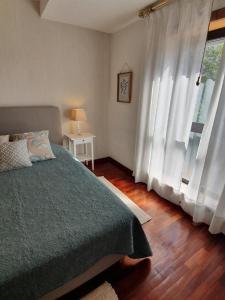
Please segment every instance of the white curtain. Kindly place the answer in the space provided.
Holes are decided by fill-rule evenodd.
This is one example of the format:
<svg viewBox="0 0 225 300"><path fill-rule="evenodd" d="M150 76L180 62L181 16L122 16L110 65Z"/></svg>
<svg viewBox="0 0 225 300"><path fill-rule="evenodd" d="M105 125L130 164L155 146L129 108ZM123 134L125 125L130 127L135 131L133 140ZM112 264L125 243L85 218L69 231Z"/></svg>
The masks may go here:
<svg viewBox="0 0 225 300"><path fill-rule="evenodd" d="M147 47L142 91L140 99L138 129L136 146L135 163L134 173L136 182L143 182L147 183L149 189L154 189L162 196L178 204L182 200L178 197L173 197L174 193L179 193L181 184L182 171L195 107L198 88L196 84L204 49L211 12L212 0L178 0L165 7L151 14L149 18L146 22L147 30Z"/></svg>
<svg viewBox="0 0 225 300"><path fill-rule="evenodd" d="M196 160L195 168L188 186L187 196L185 198L182 205L185 210L192 215L195 222L203 222L210 225L209 229L211 233L217 233L221 232L225 233L225 47L221 64L221 68L217 79L212 98L208 116L202 135Z"/></svg>

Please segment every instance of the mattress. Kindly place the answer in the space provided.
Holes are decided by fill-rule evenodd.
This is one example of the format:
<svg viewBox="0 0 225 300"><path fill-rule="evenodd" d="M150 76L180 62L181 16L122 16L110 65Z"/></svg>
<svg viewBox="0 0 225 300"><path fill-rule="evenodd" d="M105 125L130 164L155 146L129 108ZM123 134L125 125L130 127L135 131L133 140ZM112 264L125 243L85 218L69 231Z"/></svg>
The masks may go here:
<svg viewBox="0 0 225 300"><path fill-rule="evenodd" d="M30 168L25 168L8 172L0 173L0 295L0 299L37 299L69 281L73 278L84 272L103 257L116 254L121 255L128 255L133 258L140 258L152 255L151 249L139 221L127 207L84 166L73 158L66 150L59 146L53 145L53 149L56 159L36 163Z"/></svg>

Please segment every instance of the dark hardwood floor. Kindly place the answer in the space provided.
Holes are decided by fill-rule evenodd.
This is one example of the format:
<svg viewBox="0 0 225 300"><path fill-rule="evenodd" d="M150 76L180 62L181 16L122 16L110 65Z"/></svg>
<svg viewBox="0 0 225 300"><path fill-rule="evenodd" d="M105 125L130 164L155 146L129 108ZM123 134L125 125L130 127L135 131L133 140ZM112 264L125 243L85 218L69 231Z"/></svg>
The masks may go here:
<svg viewBox="0 0 225 300"><path fill-rule="evenodd" d="M80 288L61 298L62 299L79 299L79 297L106 280L110 282L116 291L120 300L165 300L182 300L186 299L195 300L199 299L210 300L225 300L225 235L211 235L208 231L207 226L203 225L197 226L192 223L192 219L179 208L163 199L153 192L146 192L146 184L135 184L133 178L124 170L110 162L100 161L96 163L95 175L100 176L104 176L116 186L144 210L152 216L152 220L144 225L144 229L153 250L153 257L142 260L133 260L126 258L121 262L115 265L93 280L84 285Z"/></svg>

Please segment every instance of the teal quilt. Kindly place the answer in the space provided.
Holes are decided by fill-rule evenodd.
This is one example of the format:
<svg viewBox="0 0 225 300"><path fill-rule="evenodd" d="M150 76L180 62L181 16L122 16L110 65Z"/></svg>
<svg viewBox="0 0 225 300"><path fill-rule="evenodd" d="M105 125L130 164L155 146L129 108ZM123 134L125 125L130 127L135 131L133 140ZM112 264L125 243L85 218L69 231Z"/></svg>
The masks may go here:
<svg viewBox="0 0 225 300"><path fill-rule="evenodd" d="M57 288L88 269L97 261L107 255L115 254L128 255L133 258L140 258L152 255L151 249L139 221L126 206L85 167L60 146L53 145L53 149L56 159L35 163L32 167L0 173L0 299L21 300L25 299L29 300L36 299Z"/></svg>

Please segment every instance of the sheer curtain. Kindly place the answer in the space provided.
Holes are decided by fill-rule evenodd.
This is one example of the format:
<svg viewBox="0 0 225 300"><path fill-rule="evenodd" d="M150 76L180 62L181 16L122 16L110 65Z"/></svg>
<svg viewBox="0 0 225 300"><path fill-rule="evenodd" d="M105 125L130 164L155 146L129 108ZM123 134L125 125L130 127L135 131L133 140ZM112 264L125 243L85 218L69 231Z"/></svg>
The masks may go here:
<svg viewBox="0 0 225 300"><path fill-rule="evenodd" d="M195 107L198 88L196 82L198 75L204 50L210 17L212 4L212 0L178 0L165 7L151 14L146 21L147 31L147 47L143 82L140 100L138 128L136 145L135 164L134 173L136 182L146 182L149 190L154 189L162 196L176 203L180 201L179 197L173 197L174 193L179 192L181 184L182 171Z"/></svg>
<svg viewBox="0 0 225 300"><path fill-rule="evenodd" d="M225 233L225 47L221 64L221 68L217 79L212 98L207 123L205 124L196 160L195 168L190 181L187 193L182 205L185 210L192 215L195 222L203 222L210 225L209 230L212 233L217 233L221 232Z"/></svg>

